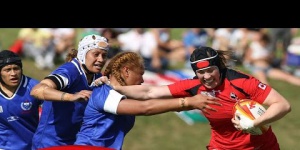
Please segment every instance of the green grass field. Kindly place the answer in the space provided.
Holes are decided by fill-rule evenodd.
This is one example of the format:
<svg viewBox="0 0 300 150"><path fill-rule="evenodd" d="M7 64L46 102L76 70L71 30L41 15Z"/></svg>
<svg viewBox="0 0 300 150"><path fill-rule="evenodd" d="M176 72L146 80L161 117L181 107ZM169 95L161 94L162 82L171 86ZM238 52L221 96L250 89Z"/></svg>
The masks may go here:
<svg viewBox="0 0 300 150"><path fill-rule="evenodd" d="M192 126L188 125L173 113L169 112L164 114L146 117L144 116L138 116L136 119L136 123L134 127L125 138L124 150L204 150L206 145L209 141L210 137L210 126L206 123L199 123ZM277 136L279 142L282 150L297 150L300 139L300 94L299 96L300 87L295 86L281 81L270 80L270 84L284 96L289 100L292 106L292 112L290 113L282 119L272 124L273 130ZM17 37L18 29L10 29L0 28L0 49L8 49L15 39ZM50 73L50 71L41 71L35 68L33 61L30 59L23 59L24 68L24 74L40 80ZM173 32L175 37L179 39L183 29L178 29ZM243 68L239 67L237 68L243 71Z"/></svg>

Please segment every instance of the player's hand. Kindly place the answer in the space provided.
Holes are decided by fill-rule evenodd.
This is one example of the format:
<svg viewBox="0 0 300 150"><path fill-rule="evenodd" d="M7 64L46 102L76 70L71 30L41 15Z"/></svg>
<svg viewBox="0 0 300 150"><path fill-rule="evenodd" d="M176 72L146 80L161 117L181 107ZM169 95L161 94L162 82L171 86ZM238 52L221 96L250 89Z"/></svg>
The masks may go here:
<svg viewBox="0 0 300 150"><path fill-rule="evenodd" d="M102 85L104 83L108 84L109 85L110 85L110 81L107 76L104 76L100 77L93 82L92 85L97 86Z"/></svg>
<svg viewBox="0 0 300 150"><path fill-rule="evenodd" d="M208 96L206 96L199 94L196 95L192 97L188 97L187 100L188 98L188 104L194 108L194 109L198 109L202 111L204 113L209 114L209 111L218 111L214 108L210 106L212 105L223 106L217 101L221 100L219 98Z"/></svg>
<svg viewBox="0 0 300 150"><path fill-rule="evenodd" d="M231 122L232 122L234 127L238 130L241 130L241 126L240 125L239 120L238 120L233 117L231 120Z"/></svg>
<svg viewBox="0 0 300 150"><path fill-rule="evenodd" d="M245 131L253 128L254 126L254 121L244 116L237 113L235 117L231 119L231 120L233 124L236 129ZM239 119L234 119L237 118Z"/></svg>
<svg viewBox="0 0 300 150"><path fill-rule="evenodd" d="M72 102L77 101L88 101L92 92L93 91L85 90L81 90L81 91L74 94L71 94L67 93L69 94L64 97L66 97L65 99L69 101L74 101Z"/></svg>

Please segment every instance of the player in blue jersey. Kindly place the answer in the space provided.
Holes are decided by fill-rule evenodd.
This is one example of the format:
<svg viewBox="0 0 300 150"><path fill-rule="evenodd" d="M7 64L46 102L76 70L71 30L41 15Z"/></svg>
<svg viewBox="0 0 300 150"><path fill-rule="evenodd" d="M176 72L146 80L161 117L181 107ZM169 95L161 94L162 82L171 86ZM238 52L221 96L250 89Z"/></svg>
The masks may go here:
<svg viewBox="0 0 300 150"><path fill-rule="evenodd" d="M199 109L208 104L218 104L216 101L199 99L200 94L194 97L163 99L139 100L127 99L125 95L122 95L113 90L111 86L139 85L144 82L143 78L144 70L144 65L142 57L133 52L123 52L118 54L112 58L105 71L104 74L108 76L110 80L110 85L105 84L94 89L84 113L83 124L80 131L77 135L77 139L74 145L86 145L99 146L111 148L118 150L122 149L122 147L125 135L131 130L134 125L135 119L135 115L151 115L158 114L170 111L176 111L194 109ZM208 110L214 110L211 106Z"/></svg>
<svg viewBox="0 0 300 150"><path fill-rule="evenodd" d="M79 131L82 121L84 110L87 104L87 101L91 93L94 86L93 81L101 76L101 70L107 59L107 52L109 48L108 40L104 37L92 34L86 36L79 42L78 51L74 49L70 51L67 58L67 62L63 64L46 77L37 85L32 89L31 94L35 97L44 100L40 121L36 132L33 138L33 149L45 148L54 146L71 145L75 142L77 132Z"/></svg>
<svg viewBox="0 0 300 150"><path fill-rule="evenodd" d="M24 75L22 69L22 62L20 57L11 51L7 50L2 50L0 53L0 93L0 149L11 150L30 150L31 148L33 135L38 125L39 118L39 114L38 110L40 105L42 101L41 101L29 95L31 90L39 81Z"/></svg>

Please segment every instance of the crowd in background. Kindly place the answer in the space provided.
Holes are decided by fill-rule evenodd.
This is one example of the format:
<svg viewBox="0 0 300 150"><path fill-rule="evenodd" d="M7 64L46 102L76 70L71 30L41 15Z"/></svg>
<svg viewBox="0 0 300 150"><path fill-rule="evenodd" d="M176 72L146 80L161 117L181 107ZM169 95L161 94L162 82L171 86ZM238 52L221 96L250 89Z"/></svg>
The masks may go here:
<svg viewBox="0 0 300 150"><path fill-rule="evenodd" d="M272 78L286 81L293 84L300 86L300 41L297 34L298 28L185 28L185 30L179 39L174 39L172 33L172 28L83 28L79 34L75 28L22 28L19 32L18 37L10 49L24 57L29 57L34 59L37 69L54 69L55 65L55 61L60 60L63 62L69 49L76 48L74 44L79 39L89 34L95 33L103 36L109 39L110 49L108 52L108 59L122 51L132 51L140 53L145 61L145 69L152 72L161 73L169 69L173 69L190 68L189 63L189 57L195 48L201 46L210 46L215 49L232 51L232 61L228 62L228 66L242 65L250 72L264 83L268 83L267 78Z"/></svg>

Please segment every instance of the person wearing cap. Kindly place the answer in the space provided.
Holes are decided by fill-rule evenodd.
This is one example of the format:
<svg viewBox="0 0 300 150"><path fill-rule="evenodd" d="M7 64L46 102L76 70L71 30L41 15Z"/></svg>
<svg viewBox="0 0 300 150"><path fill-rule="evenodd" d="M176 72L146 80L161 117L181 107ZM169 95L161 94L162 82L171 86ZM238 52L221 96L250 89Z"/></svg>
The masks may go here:
<svg viewBox="0 0 300 150"><path fill-rule="evenodd" d="M103 74L110 78L110 82L109 85L105 84L94 89L86 107L81 128L77 135L75 145L84 145L101 146L115 149L116 150L121 150L126 134L133 128L136 115L145 116L159 114L171 111L178 111L202 108L206 103L214 104L218 105L217 101L211 100L207 100L198 99L199 95L192 97L163 99L139 100L129 99L125 96L113 90L111 86L139 85L144 82L143 75L145 70L143 58L138 53L132 52L122 52L114 56L110 61ZM217 111L213 109L210 111Z"/></svg>
<svg viewBox="0 0 300 150"><path fill-rule="evenodd" d="M93 88L96 85L94 80L102 76L100 72L104 65L107 59L107 52L109 48L108 40L104 37L92 34L84 37L78 44L78 50L73 49L69 52L65 63L60 66L52 72L31 90L31 95L39 99L44 101L39 125L34 135L32 149L36 149L64 145L72 145L76 139L76 135L80 128L85 107L86 107L88 98L89 98Z"/></svg>
<svg viewBox="0 0 300 150"><path fill-rule="evenodd" d="M32 145L32 138L35 131L38 125L39 119L39 108L42 102L34 97L30 96L30 92L33 87L34 86L39 83L39 81L23 74L21 58L16 54L9 50L2 50L0 53L0 118L0 149L30 150Z"/></svg>
<svg viewBox="0 0 300 150"><path fill-rule="evenodd" d="M241 149L245 150L260 149L266 149L279 150L280 148L276 136L270 127L267 132L261 135L251 135L242 131L245 130L263 125L269 124L280 119L291 111L290 103L280 94L273 88L268 85L261 82L252 76L246 74L232 69L226 66L226 56L229 56L231 52L229 51L216 50L209 47L199 47L194 50L190 58L190 63L192 68L196 75L193 79L186 79L169 85L155 86L144 85L122 86L113 86L114 89L127 96L136 99L146 99L164 97L183 97L197 95L197 94L210 96L219 98L222 106L213 106L209 104L205 105L201 110L210 123L211 129L211 137L210 141L206 147L207 150ZM233 107L237 101L243 100L241 99L251 99L256 101L261 104L268 106L268 108L264 114L258 119L252 120L248 119L247 123L238 121L233 119ZM218 112L210 112L208 115L207 110L212 107L215 108Z"/></svg>

